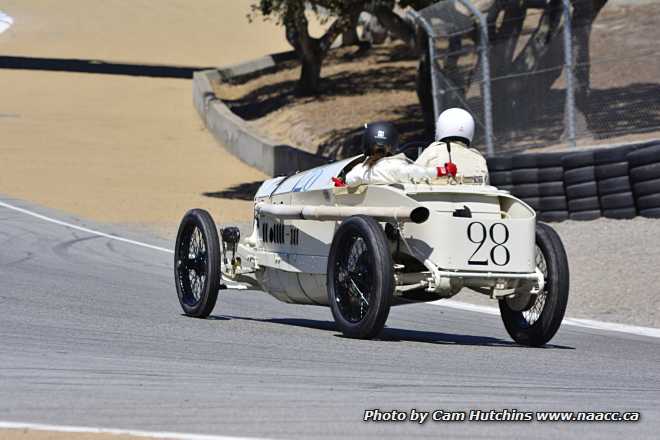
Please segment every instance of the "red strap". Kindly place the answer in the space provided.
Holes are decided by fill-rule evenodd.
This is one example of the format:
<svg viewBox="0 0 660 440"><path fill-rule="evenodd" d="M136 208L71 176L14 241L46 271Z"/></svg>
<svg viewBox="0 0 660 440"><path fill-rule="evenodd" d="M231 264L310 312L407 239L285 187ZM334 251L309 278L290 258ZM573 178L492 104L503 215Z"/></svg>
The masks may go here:
<svg viewBox="0 0 660 440"><path fill-rule="evenodd" d="M340 178L336 177L333 177L330 179L334 182L334 186L337 187L345 187L346 185L346 183Z"/></svg>
<svg viewBox="0 0 660 440"><path fill-rule="evenodd" d="M442 177L448 175L456 176L457 172L457 167L454 163L450 162L447 162L444 167L440 166L441 167L437 167L437 175L438 177Z"/></svg>
<svg viewBox="0 0 660 440"><path fill-rule="evenodd" d="M453 162L449 162L445 164L445 168L447 173L453 175L451 176L456 176L458 169L457 171L457 166Z"/></svg>

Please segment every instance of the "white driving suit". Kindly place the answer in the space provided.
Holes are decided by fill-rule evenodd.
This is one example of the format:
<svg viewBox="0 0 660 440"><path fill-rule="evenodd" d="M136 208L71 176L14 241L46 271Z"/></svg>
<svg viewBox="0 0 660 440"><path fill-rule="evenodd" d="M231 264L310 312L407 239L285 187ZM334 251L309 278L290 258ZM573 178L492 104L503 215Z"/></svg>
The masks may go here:
<svg viewBox="0 0 660 440"><path fill-rule="evenodd" d="M346 184L349 186L355 186L363 184L387 184L416 182L425 179L431 179L437 177L438 172L437 165L420 166L414 163L401 153L396 155L380 158L372 167L368 167L364 162L357 165L350 171L346 174Z"/></svg>
<svg viewBox="0 0 660 440"><path fill-rule="evenodd" d="M486 160L478 150L467 147L464 143L457 141L451 141L451 160L457 167L458 171L458 175L473 177L482 176L487 181L488 172ZM447 145L446 141L438 141L431 144L422 151L415 162L415 164L423 167L436 166L441 166L450 161Z"/></svg>

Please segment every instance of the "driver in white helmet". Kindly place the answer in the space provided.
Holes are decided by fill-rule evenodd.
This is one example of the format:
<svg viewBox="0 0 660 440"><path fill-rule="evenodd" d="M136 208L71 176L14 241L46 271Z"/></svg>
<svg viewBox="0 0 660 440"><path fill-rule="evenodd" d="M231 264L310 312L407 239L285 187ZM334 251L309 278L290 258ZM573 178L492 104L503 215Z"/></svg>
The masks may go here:
<svg viewBox="0 0 660 440"><path fill-rule="evenodd" d="M442 112L438 118L436 125L436 142L432 143L421 152L415 163L421 166L428 166L439 163L455 163L460 171L460 175L479 183L487 182L488 170L486 160L476 149L470 148L474 136L475 124L472 115L464 109L458 108L451 108Z"/></svg>

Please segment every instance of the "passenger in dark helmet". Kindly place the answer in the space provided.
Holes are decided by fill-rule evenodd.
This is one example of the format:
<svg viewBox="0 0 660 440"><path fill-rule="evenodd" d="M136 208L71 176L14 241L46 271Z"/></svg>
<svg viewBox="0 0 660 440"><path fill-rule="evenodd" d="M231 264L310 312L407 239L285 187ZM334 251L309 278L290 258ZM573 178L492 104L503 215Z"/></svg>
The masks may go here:
<svg viewBox="0 0 660 440"><path fill-rule="evenodd" d="M346 176L346 183L349 187L364 184L385 184L415 182L456 174L456 166L450 162L446 163L442 166L424 166L416 165L402 153L395 154L399 145L399 135L394 125L388 122L377 122L366 124L362 140L363 152L366 158L363 162L355 166Z"/></svg>

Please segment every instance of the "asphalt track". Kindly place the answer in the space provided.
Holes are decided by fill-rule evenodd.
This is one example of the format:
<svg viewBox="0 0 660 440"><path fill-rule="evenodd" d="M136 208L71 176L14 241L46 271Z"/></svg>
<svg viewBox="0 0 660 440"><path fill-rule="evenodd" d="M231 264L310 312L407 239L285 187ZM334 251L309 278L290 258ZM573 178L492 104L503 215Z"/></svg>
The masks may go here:
<svg viewBox="0 0 660 440"><path fill-rule="evenodd" d="M0 421L274 438L406 438L413 435L421 437L506 438L530 437L535 438L656 438L660 427L660 339L565 326L548 347L540 349L523 348L511 342L498 317L425 304L393 308L381 341L348 340L337 334L329 309L283 304L260 292L222 293L212 319L202 320L182 316L172 282L172 254L67 228L0 207ZM642 420L637 423L497 423L493 422L362 423L365 408L434 410L438 409L599 410L642 411ZM74 218L6 198L2 200L68 221L170 248L171 243L148 236L82 222Z"/></svg>

